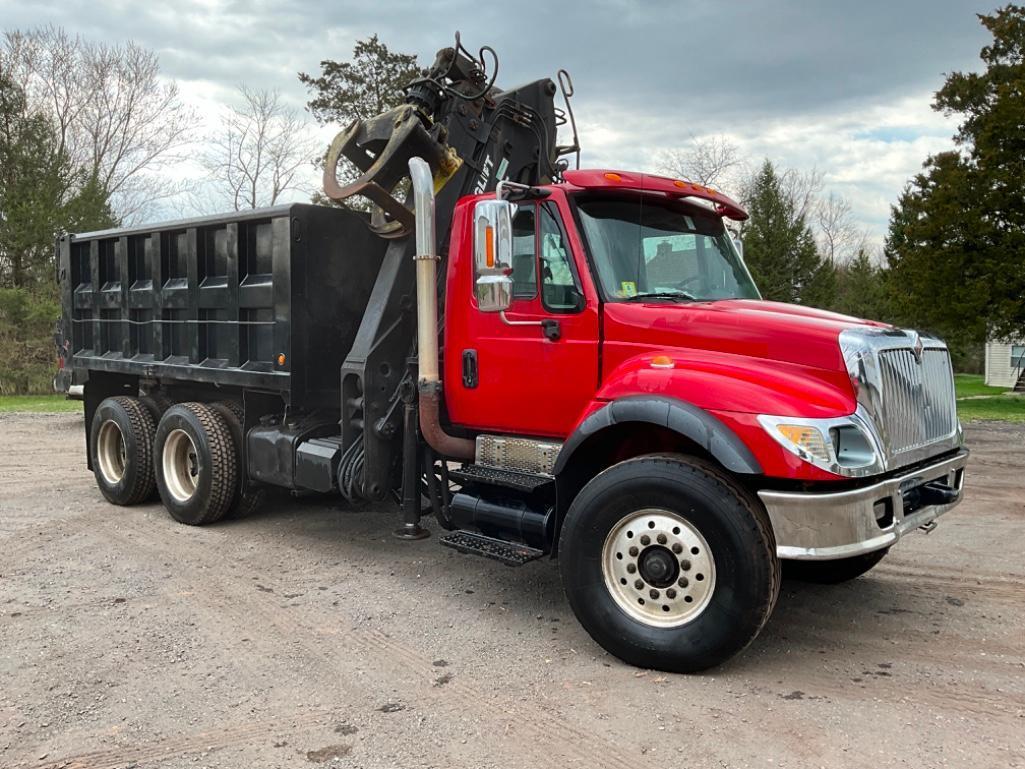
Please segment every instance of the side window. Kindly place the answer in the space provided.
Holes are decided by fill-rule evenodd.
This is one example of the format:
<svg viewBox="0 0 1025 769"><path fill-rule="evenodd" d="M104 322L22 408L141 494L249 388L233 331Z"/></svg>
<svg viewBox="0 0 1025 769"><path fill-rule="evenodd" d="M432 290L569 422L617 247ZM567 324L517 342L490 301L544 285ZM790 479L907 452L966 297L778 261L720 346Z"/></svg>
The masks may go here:
<svg viewBox="0 0 1025 769"><path fill-rule="evenodd" d="M537 295L536 252L536 210L534 206L521 206L513 220L512 281L512 295L514 299L534 299Z"/></svg>
<svg viewBox="0 0 1025 769"><path fill-rule="evenodd" d="M1012 368L1019 368L1017 369L1025 368L1025 345L1012 345L1011 356L1011 364Z"/></svg>
<svg viewBox="0 0 1025 769"><path fill-rule="evenodd" d="M556 217L546 205L540 209L540 247L539 254L543 304L547 309L555 311L577 311L581 309L581 300L582 294L576 279L569 247L564 238L562 230Z"/></svg>

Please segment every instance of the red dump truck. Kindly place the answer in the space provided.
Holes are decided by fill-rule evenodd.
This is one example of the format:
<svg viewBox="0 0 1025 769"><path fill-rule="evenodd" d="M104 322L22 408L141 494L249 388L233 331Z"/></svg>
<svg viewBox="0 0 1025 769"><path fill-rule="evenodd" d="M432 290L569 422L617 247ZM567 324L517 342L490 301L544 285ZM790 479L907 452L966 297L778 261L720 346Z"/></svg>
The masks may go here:
<svg viewBox="0 0 1025 769"><path fill-rule="evenodd" d="M113 504L133 505L158 495L172 516L185 524L205 524L254 510L269 486L398 506L398 537L423 539L422 515L433 515L445 546L519 565L546 556L557 557L568 602L595 642L630 664L689 672L719 664L751 643L774 609L785 559L810 580L842 581L870 570L904 534L931 526L960 500L967 454L956 412L950 356L940 339L874 322L762 300L725 223L747 218L743 207L719 192L690 182L619 170L570 170L567 157L578 153L567 74L502 91L480 61L458 45L442 50L425 77L409 85L404 105L342 131L327 154L324 192L338 202L360 194L374 203L374 213L299 204L210 218L63 237L58 244L62 303L59 386L83 391L88 463L101 493ZM335 175L343 158L357 166L355 181L341 185ZM574 129L570 144L557 143L558 126Z"/></svg>

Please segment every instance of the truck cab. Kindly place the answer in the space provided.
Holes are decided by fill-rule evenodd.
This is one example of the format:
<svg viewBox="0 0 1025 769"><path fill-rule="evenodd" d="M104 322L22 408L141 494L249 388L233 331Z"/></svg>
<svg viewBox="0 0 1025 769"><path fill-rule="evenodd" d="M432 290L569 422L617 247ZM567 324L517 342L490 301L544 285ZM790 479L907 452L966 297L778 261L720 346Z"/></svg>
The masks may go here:
<svg viewBox="0 0 1025 769"><path fill-rule="evenodd" d="M773 559L794 561L794 572L818 581L844 581L867 571L907 532L935 527L935 519L960 501L967 455L957 417L949 355L943 341L916 332L806 307L763 301L724 221L746 219L744 209L720 193L685 181L623 171L568 171L561 184L511 191L515 202L495 205L495 196L474 196L458 203L447 264L444 339L444 398L453 429L476 435L475 462L493 470L551 475L555 479L552 549L578 549L579 527L589 533L590 485L625 471L624 484L647 485L631 474L665 464L676 471L701 469L749 506L765 512ZM605 593L591 595L586 577L574 608L585 617L611 592L615 606L645 623L687 622L696 610L674 600L687 579L678 559L666 559L665 575L641 562L666 551L629 544L651 524L670 550L709 551L697 530L674 543L673 514L660 507L641 511L615 553L602 555ZM604 623L608 613L584 623L608 647L619 648ZM632 571L616 570L625 560Z"/></svg>
<svg viewBox="0 0 1025 769"><path fill-rule="evenodd" d="M474 432L503 432L561 442L576 434L588 418L619 399L640 397L681 402L714 418L722 435L736 435L765 478L828 484L869 476L933 455L954 451L961 445L949 359L942 341L879 323L806 307L762 300L724 219L746 219L743 209L721 193L683 181L621 171L569 171L564 183L531 190L510 207L511 235L507 255L492 267L474 261L475 211L487 217L489 195L462 199L455 214L446 281L447 304L444 324L446 405L453 424ZM484 305L477 287L496 271L508 280L500 307ZM897 412L914 404L928 413L913 420ZM815 419L822 422L822 436L814 435ZM786 417L810 422L785 426Z"/></svg>

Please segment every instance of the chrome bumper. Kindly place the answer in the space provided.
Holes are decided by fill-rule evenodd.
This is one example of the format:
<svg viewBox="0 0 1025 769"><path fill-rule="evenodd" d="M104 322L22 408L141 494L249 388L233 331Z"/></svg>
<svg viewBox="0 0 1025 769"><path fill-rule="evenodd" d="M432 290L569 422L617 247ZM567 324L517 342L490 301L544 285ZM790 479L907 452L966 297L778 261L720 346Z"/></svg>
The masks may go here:
<svg viewBox="0 0 1025 769"><path fill-rule="evenodd" d="M767 510L774 530L779 559L829 560L849 557L889 547L910 531L933 523L936 518L956 506L963 497L963 470L968 460L968 450L962 450L957 455L908 473L863 488L835 493L810 493L767 491L758 492ZM925 484L939 481L955 490L958 496L950 503L922 506L905 515L905 497Z"/></svg>

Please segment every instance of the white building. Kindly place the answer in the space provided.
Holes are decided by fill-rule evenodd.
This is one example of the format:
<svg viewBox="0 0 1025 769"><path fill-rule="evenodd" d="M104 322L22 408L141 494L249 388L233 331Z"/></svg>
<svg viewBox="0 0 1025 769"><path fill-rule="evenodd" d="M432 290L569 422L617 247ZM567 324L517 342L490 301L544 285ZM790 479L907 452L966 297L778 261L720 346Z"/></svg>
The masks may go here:
<svg viewBox="0 0 1025 769"><path fill-rule="evenodd" d="M1021 380L1024 388L1025 384L1023 376L1025 372L1025 338L1007 341L988 341L985 348L985 384L999 387L1012 388Z"/></svg>

